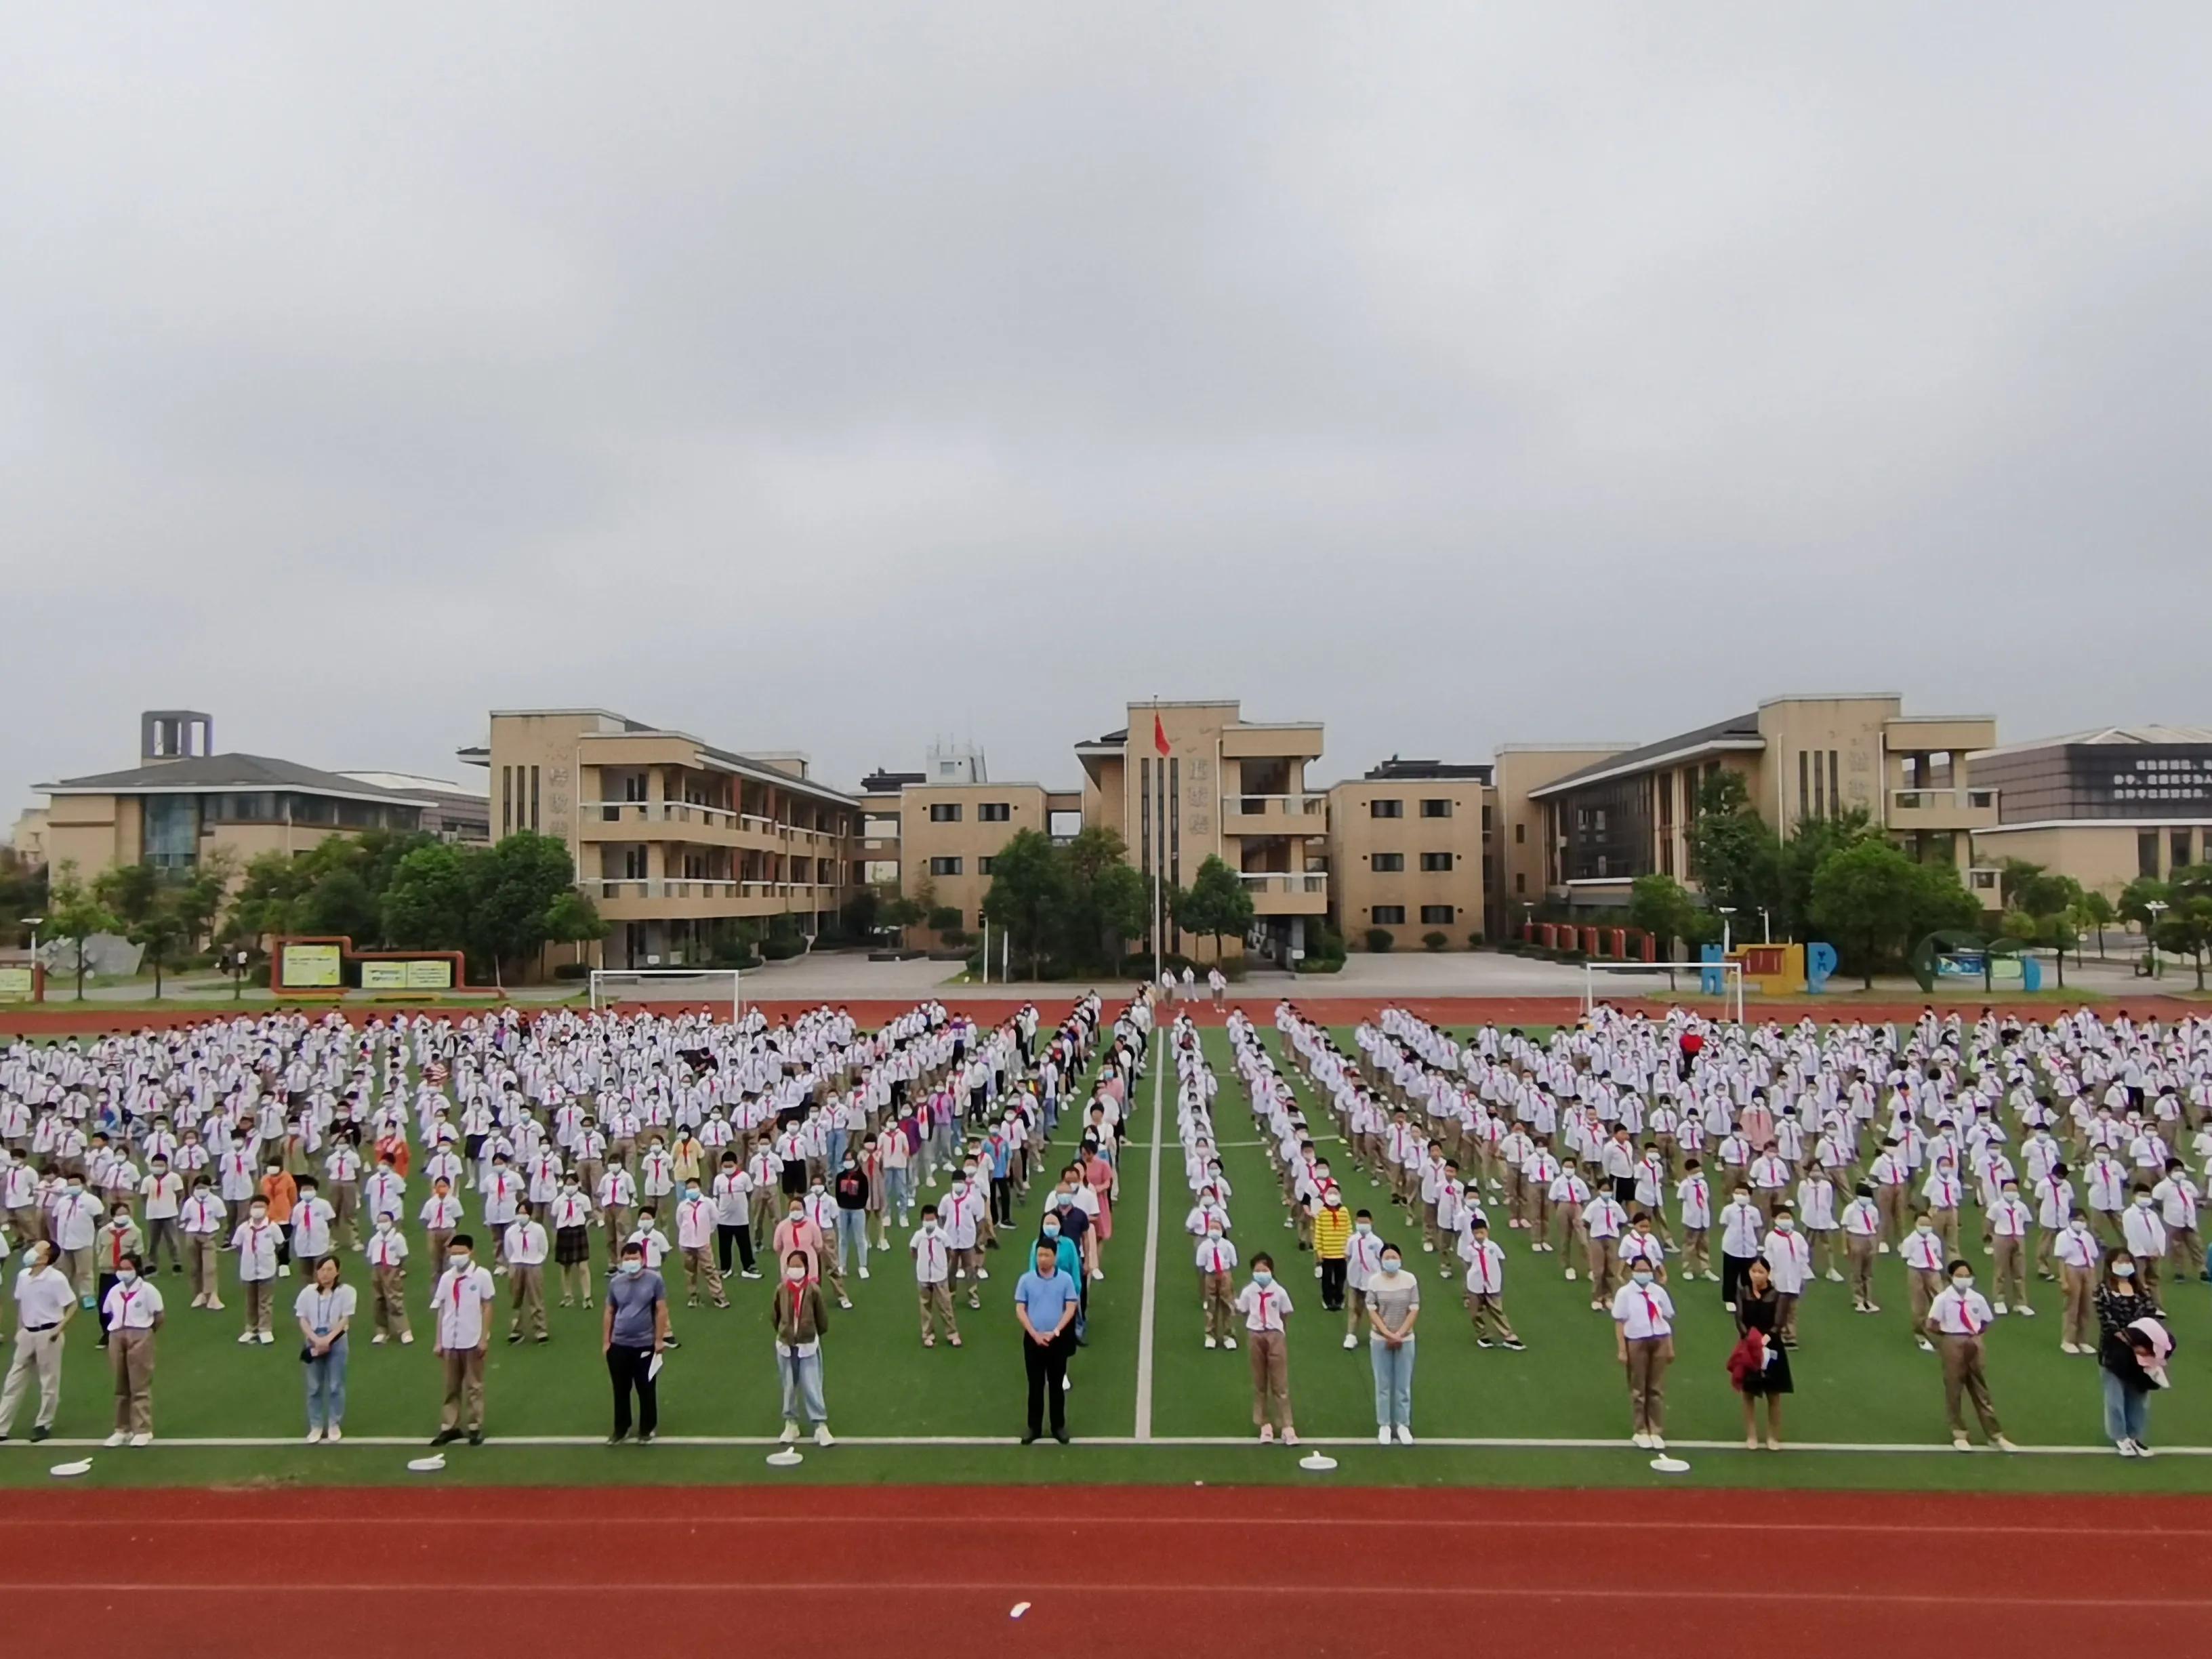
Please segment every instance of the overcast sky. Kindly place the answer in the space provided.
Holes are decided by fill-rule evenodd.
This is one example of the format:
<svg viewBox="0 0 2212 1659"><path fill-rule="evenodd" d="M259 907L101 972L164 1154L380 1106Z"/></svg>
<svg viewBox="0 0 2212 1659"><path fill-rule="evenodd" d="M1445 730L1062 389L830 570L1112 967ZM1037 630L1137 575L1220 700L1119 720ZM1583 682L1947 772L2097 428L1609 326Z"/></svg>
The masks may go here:
<svg viewBox="0 0 2212 1659"><path fill-rule="evenodd" d="M1658 738L1787 690L1895 690L1919 712L1995 712L2008 740L2123 720L2211 722L2212 11L2203 5L409 5L374 7L21 8L0 70L0 572L12 714L0 724L0 829L40 779L133 764L140 708L211 710L219 744L326 766L453 773L491 707L599 704L736 747L808 750L828 781L915 763L937 734L982 743L995 776L1073 781L1072 741L1118 725L1130 698L1240 696L1251 719L1326 720L1325 781L1397 752L1478 760L1506 740Z"/></svg>

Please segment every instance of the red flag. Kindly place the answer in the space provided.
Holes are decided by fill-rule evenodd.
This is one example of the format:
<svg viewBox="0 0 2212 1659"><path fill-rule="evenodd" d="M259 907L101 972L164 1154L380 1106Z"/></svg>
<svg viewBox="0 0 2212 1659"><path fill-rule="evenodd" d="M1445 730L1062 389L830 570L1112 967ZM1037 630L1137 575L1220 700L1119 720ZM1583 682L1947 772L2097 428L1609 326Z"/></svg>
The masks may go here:
<svg viewBox="0 0 2212 1659"><path fill-rule="evenodd" d="M1157 752L1164 758L1172 752L1160 716L1156 710L1153 741Z"/></svg>

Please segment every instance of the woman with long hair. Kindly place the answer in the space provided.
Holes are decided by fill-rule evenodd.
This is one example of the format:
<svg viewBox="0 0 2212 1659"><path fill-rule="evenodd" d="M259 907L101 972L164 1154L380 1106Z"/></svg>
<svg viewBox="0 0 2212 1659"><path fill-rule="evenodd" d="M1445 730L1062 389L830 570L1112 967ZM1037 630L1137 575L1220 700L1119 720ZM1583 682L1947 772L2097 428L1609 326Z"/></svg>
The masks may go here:
<svg viewBox="0 0 2212 1659"><path fill-rule="evenodd" d="M1778 1339L1782 1310L1768 1262L1762 1255L1748 1263L1736 1305L1735 1321L1740 1341L1729 1364L1731 1380L1741 1395L1747 1449L1758 1450L1759 1402L1765 1402L1765 1449L1778 1453L1782 1449L1782 1398L1794 1390L1788 1350ZM1755 1346L1748 1340L1754 1332L1759 1339Z"/></svg>

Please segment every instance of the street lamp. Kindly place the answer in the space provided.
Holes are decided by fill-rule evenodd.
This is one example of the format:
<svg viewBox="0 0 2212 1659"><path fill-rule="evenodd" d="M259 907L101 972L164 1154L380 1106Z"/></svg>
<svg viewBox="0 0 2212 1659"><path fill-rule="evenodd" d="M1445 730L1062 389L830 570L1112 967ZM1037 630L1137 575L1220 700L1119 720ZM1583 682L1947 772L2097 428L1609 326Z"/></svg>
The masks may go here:
<svg viewBox="0 0 2212 1659"><path fill-rule="evenodd" d="M1763 943L1771 944L1771 913L1767 906L1759 906L1762 921Z"/></svg>
<svg viewBox="0 0 2212 1659"><path fill-rule="evenodd" d="M39 931L46 919L41 915L25 917L21 919L23 925L28 928L30 934L30 954L35 963L39 945Z"/></svg>
<svg viewBox="0 0 2212 1659"><path fill-rule="evenodd" d="M2158 900L2148 900L2144 907L2149 916L2149 924L2146 930L2152 977L2158 975L2160 965L2154 934L2160 914L2170 907L2168 902Z"/></svg>
<svg viewBox="0 0 2212 1659"><path fill-rule="evenodd" d="M1732 938L1729 919L1736 911L1736 908L1730 906L1717 906L1717 910L1723 919L1723 956L1724 960L1728 956L1731 946Z"/></svg>

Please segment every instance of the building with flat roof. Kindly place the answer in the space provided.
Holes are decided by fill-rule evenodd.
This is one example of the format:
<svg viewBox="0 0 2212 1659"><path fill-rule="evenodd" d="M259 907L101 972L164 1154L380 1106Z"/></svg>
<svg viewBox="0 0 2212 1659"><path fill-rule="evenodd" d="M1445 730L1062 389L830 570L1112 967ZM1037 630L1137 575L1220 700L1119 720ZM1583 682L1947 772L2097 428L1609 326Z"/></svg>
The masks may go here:
<svg viewBox="0 0 2212 1659"><path fill-rule="evenodd" d="M575 861L579 890L594 900L611 928L601 953L608 967L647 968L702 963L730 943L738 923L788 927L811 937L830 926L846 899L861 885L862 804L859 798L813 781L802 755L744 755L603 709L492 710L487 743L459 750L461 759L489 770L489 817L498 836L528 829L568 842Z"/></svg>
<svg viewBox="0 0 2212 1659"><path fill-rule="evenodd" d="M416 796L432 803L423 812L421 829L446 841L465 844L484 844L489 841L489 801L486 791L464 782L388 770L361 770L348 769L338 775L357 781Z"/></svg>
<svg viewBox="0 0 2212 1659"><path fill-rule="evenodd" d="M1992 865L2011 858L2039 864L2110 896L2136 878L2167 878L2176 868L2212 860L2212 727L2154 725L2115 726L1972 751L1966 766L1974 792L1995 799L1995 821L1973 830L1978 859Z"/></svg>
<svg viewBox="0 0 2212 1659"><path fill-rule="evenodd" d="M368 830L417 830L437 804L425 796L278 758L213 750L212 717L198 711L160 710L141 715L140 764L123 770L67 778L35 786L48 799L44 853L52 868L71 864L87 879L112 866L145 863L170 871L188 871L220 849L240 864L268 851L301 854L330 836Z"/></svg>
<svg viewBox="0 0 2212 1659"><path fill-rule="evenodd" d="M1950 862L1995 905L1996 876L1972 865L1972 836L2000 822L1997 791L1966 783L1966 755L1994 745L1996 722L1990 716L1907 715L1895 694L1796 694L1768 699L1752 712L1595 759L1526 788L1525 797L1540 814L1543 893L1576 905L1623 906L1634 878L1656 871L1696 886L1686 837L1704 781L1724 768L1743 775L1750 803L1785 838L1802 822L1863 808L1899 845L1920 859Z"/></svg>
<svg viewBox="0 0 2212 1659"><path fill-rule="evenodd" d="M1486 896L1495 854L1493 767L1486 763L1449 763L1392 757L1358 778L1340 782L1328 790L1328 869L1332 919L1349 945L1364 947L1371 934L1385 935L1397 949L1417 948L1431 933L1443 933L1450 948L1462 949L1487 931Z"/></svg>

